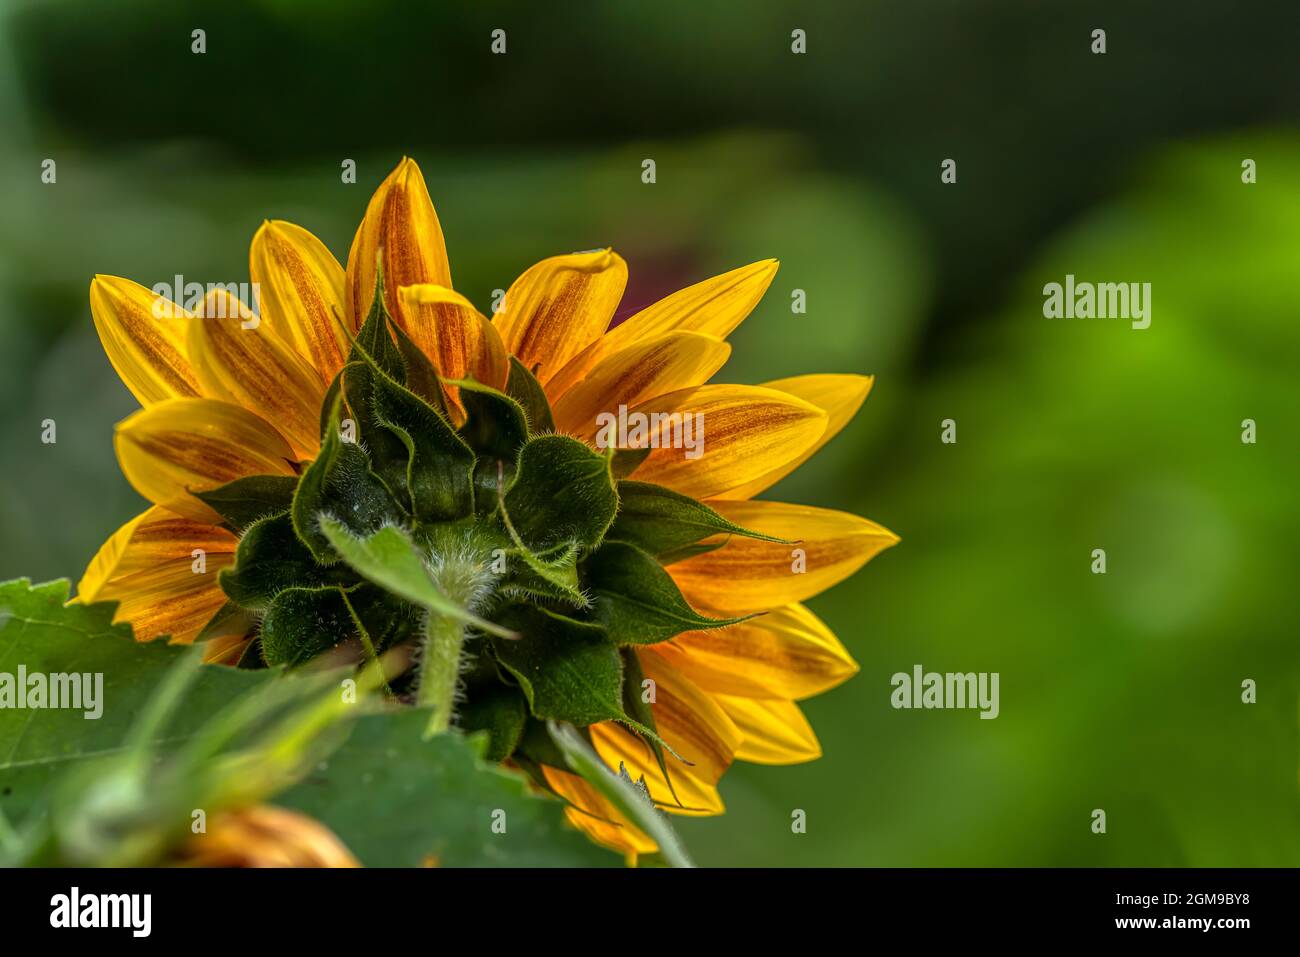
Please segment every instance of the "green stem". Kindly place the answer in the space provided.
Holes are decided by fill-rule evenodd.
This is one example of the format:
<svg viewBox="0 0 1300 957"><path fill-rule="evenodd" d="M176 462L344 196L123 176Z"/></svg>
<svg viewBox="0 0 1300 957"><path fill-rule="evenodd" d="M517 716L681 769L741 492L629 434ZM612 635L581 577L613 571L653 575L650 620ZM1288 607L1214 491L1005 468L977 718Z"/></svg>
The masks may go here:
<svg viewBox="0 0 1300 957"><path fill-rule="evenodd" d="M460 674L461 651L464 640L464 626L452 618L430 613L426 627L426 636L417 701L419 705L433 707L424 735L426 739L450 729L455 693Z"/></svg>

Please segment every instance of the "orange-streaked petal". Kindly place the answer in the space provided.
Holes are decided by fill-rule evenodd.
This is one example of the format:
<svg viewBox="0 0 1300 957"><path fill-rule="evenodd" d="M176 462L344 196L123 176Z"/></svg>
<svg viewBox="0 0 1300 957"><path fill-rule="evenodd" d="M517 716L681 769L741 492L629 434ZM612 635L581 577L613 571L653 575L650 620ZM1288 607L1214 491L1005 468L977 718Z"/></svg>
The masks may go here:
<svg viewBox="0 0 1300 957"><path fill-rule="evenodd" d="M498 331L466 298L448 287L430 284L401 287L399 296L411 324L406 329L413 341L429 356L443 376L454 379L472 378L498 389L504 389L509 373L509 358Z"/></svg>
<svg viewBox="0 0 1300 957"><path fill-rule="evenodd" d="M546 781L554 791L571 805L565 812L569 821L597 843L625 854L630 865L635 865L638 854L655 852L658 848L654 841L620 814L592 785L578 775L543 764L542 769Z"/></svg>
<svg viewBox="0 0 1300 957"><path fill-rule="evenodd" d="M832 631L802 604L792 604L725 628L682 633L667 641L648 647L645 652L661 655L689 679L708 692L746 697L800 699L826 691L857 673L859 667Z"/></svg>
<svg viewBox="0 0 1300 957"><path fill-rule="evenodd" d="M354 238L347 263L346 280L351 328L357 330L368 314L374 298L379 257L382 256L385 284L385 302L389 312L400 326L413 336L412 327L399 301L398 289L403 286L430 284L452 287L451 276L442 230L418 164L404 157L395 170L384 180L371 199L363 220Z"/></svg>
<svg viewBox="0 0 1300 957"><path fill-rule="evenodd" d="M898 542L898 535L872 522L846 512L777 502L712 500L708 504L732 522L755 531L795 542L783 544L733 536L722 548L668 565L668 570L691 605L733 615L767 610L807 599L847 578L875 555Z"/></svg>
<svg viewBox="0 0 1300 957"><path fill-rule="evenodd" d="M600 412L616 413L619 405L631 406L667 393L702 385L724 365L731 352L731 346L716 337L690 332L674 332L660 338L632 345L611 355L593 367L580 383L568 391L552 408L557 429L590 440L596 433L595 419Z"/></svg>
<svg viewBox="0 0 1300 957"><path fill-rule="evenodd" d="M205 555L203 572L195 571L195 559L188 555L161 563L152 568L113 580L99 590L97 601L119 601L114 621L131 623L137 641L149 641L169 634L172 643L190 643L226 603L227 598L217 582L218 572L234 564L234 552L214 553Z"/></svg>
<svg viewBox="0 0 1300 957"><path fill-rule="evenodd" d="M690 775L707 785L715 785L732 761L740 737L735 726L709 695L661 658L639 654L643 675L654 682L654 700L651 705L658 733L682 758L690 762Z"/></svg>
<svg viewBox="0 0 1300 957"><path fill-rule="evenodd" d="M664 755L668 775L667 779L648 744L630 731L610 721L589 727L593 744L604 762L616 773L622 765L634 781L644 780L651 797L664 811L687 816L712 816L724 813L725 806L715 784L705 781L693 768L665 750ZM735 744L739 743L738 731Z"/></svg>
<svg viewBox="0 0 1300 957"><path fill-rule="evenodd" d="M210 489L244 476L260 474L294 474L289 462L295 457L292 448L269 423L240 406L217 399L172 399L137 412L118 425L114 442L121 470L134 488L150 501L187 517L216 524L220 517L188 492Z"/></svg>
<svg viewBox="0 0 1300 957"><path fill-rule="evenodd" d="M724 339L746 318L761 299L776 273L778 266L777 260L765 260L736 269L681 290L636 313L598 339L568 362L548 385L548 394L554 402L580 381L590 369L609 356L636 343L652 340L674 331L692 331Z"/></svg>
<svg viewBox="0 0 1300 957"><path fill-rule="evenodd" d="M811 726L798 706L792 701L776 699L758 699L720 695L717 700L739 729L743 737L736 754L738 759L760 764L781 765L801 763L817 759L822 755L821 747Z"/></svg>
<svg viewBox="0 0 1300 957"><path fill-rule="evenodd" d="M742 486L728 491L727 497L733 499L749 498L767 489L799 467L843 429L859 410L871 389L875 377L852 374L812 374L771 381L762 386L799 397L828 413L828 425L820 439L798 457Z"/></svg>
<svg viewBox="0 0 1300 957"><path fill-rule="evenodd" d="M510 286L493 321L507 349L545 385L569 360L605 332L621 298L627 281L627 266L624 260L610 249L603 249L548 258L530 267Z"/></svg>
<svg viewBox="0 0 1300 957"><path fill-rule="evenodd" d="M239 405L275 424L300 460L314 458L319 449L319 418L326 385L314 367L287 344L263 329L263 324L235 297L222 289L209 292L190 328L189 353L198 360L195 368L206 395Z"/></svg>
<svg viewBox="0 0 1300 957"><path fill-rule="evenodd" d="M655 696L652 706L657 732L680 755L691 763L690 774L705 783L716 784L732 761L739 739L737 729L712 698L665 661L649 656L638 656L644 676L654 682Z"/></svg>
<svg viewBox="0 0 1300 957"><path fill-rule="evenodd" d="M206 554L235 553L238 540L232 533L208 523L185 518L157 506L153 506L123 525L104 543L90 562L77 587L78 599L87 603L101 600L101 591L112 581L152 569L169 566L174 562L192 562L194 549L202 549Z"/></svg>
<svg viewBox="0 0 1300 957"><path fill-rule="evenodd" d="M666 394L641 404L627 413L629 447L643 447L656 441L661 445L648 455L637 471L636 479L663 485L696 499L719 496L795 458L812 446L826 429L827 413L794 396L761 387L736 385L707 385ZM657 414L677 417L660 420L660 428L652 428L656 419L650 418L652 440L637 441L630 428L641 417Z"/></svg>
<svg viewBox="0 0 1300 957"><path fill-rule="evenodd" d="M90 294L92 316L103 347L119 377L143 406L169 399L201 395L201 388L186 353L186 340L191 314L179 305L132 281L115 277L99 275L92 280Z"/></svg>
<svg viewBox="0 0 1300 957"><path fill-rule="evenodd" d="M257 230L250 247L250 274L258 293L259 327L291 345L297 353L310 361L324 382L330 382L346 360L351 347L340 326L348 314L344 271L328 248L310 232L290 222L269 219Z"/></svg>

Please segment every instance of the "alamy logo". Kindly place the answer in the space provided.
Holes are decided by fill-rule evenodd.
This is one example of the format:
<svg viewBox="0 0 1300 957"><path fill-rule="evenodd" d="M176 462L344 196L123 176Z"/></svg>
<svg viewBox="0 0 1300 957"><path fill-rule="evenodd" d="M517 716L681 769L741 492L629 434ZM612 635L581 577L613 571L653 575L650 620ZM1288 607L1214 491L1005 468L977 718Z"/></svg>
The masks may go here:
<svg viewBox="0 0 1300 957"><path fill-rule="evenodd" d="M148 937L151 931L151 894L81 894L78 887L73 886L68 894L56 894L51 899L50 925L54 928L130 928L135 938Z"/></svg>
<svg viewBox="0 0 1300 957"><path fill-rule="evenodd" d="M891 704L896 709L980 709L980 719L995 719L1000 712L999 695L999 673L948 673L924 672L922 665L916 664L911 674L900 672L893 675L890 682L894 689L891 695Z"/></svg>
<svg viewBox="0 0 1300 957"><path fill-rule="evenodd" d="M685 459L696 460L703 454L704 430L704 413L695 413L629 412L626 405L620 404L617 414L603 411L596 416L597 433L594 444L602 450L613 448L672 448L685 449Z"/></svg>
<svg viewBox="0 0 1300 957"><path fill-rule="evenodd" d="M16 673L0 672L0 709L67 709L84 711L83 718L95 721L101 717L103 709L103 673L56 673L28 672L25 665L20 664Z"/></svg>
<svg viewBox="0 0 1300 957"><path fill-rule="evenodd" d="M1043 314L1045 318L1113 318L1131 320L1132 329L1147 329L1151 321L1151 283L1106 283L1076 282L1073 274L1066 274L1065 283L1049 282L1043 288L1044 301Z"/></svg>
<svg viewBox="0 0 1300 957"><path fill-rule="evenodd" d="M181 274L177 274L172 283L160 282L150 288L155 297L152 306L153 317L159 319L176 318L182 315L176 308L192 313L198 312L208 294L214 292L224 292L229 295L214 297L212 304L204 314L206 318L224 319L242 317L241 328L254 329L260 324L260 285L255 282L225 283L212 283L186 282ZM226 314L239 308L233 304L237 301L245 305L251 313Z"/></svg>

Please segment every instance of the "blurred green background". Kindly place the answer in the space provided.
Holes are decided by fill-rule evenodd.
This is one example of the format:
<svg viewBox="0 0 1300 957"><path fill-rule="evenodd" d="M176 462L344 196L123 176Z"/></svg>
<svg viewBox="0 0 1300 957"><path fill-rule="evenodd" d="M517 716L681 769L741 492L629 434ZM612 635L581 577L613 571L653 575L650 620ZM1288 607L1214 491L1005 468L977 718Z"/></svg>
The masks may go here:
<svg viewBox="0 0 1300 957"><path fill-rule="evenodd" d="M728 380L749 381L816 371L875 373L876 388L851 428L769 496L854 510L898 531L904 542L811 606L835 628L863 666L857 678L805 705L826 751L821 761L789 769L737 765L722 782L728 815L680 823L701 863L745 865L1299 865L1297 575L1300 564L1300 399L1300 75L1294 65L1300 6L1280 3L903 2L454 4L273 0L5 3L0 23L0 402L0 577L77 578L99 542L142 505L115 467L111 426L136 405L105 359L90 322L86 286L97 271L153 282L247 280L247 243L263 218L290 218L317 233L343 261L370 192L404 153L419 159L446 232L456 285L482 308L528 264L555 253L613 244L631 263L625 314L675 288L755 259L778 256L783 266L766 300L734 335ZM889 676L919 663L933 671L999 671L1002 715L891 709ZM1043 319L1041 287L1069 272L1083 280L1152 282L1153 324ZM1090 574L1092 548L1108 551L1108 575ZM507 30L507 55L489 54L492 29ZM40 444L42 419L58 421L58 444ZM808 54L790 53L792 29L807 30ZM940 183L940 162L957 159L958 183ZM958 444L939 443L944 418L957 421ZM1090 53L1092 29L1107 30L1107 54ZM1257 420L1258 444L1241 443L1242 419ZM1258 682L1258 704L1240 703L1243 679ZM342 160L357 161L357 185L340 183ZM1241 183L1242 159L1257 161L1258 184ZM1108 833L1090 832L1092 809L1106 809ZM57 160L57 184L40 183L43 159ZM207 31L207 54L189 52L194 28ZM807 834L790 833L794 808L808 812ZM807 291L808 314L791 314L794 288ZM639 179L645 157L657 160L657 184Z"/></svg>

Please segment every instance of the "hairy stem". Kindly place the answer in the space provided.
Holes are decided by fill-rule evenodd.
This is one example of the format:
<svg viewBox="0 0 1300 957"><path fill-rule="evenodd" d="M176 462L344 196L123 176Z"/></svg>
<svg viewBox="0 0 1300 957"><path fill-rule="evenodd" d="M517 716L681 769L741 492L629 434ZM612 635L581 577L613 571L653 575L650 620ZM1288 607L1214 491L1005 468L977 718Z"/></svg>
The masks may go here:
<svg viewBox="0 0 1300 957"><path fill-rule="evenodd" d="M464 626L452 618L431 613L428 618L417 700L419 705L433 707L425 732L426 739L449 729L454 709L454 698L459 679L461 654L464 637Z"/></svg>

